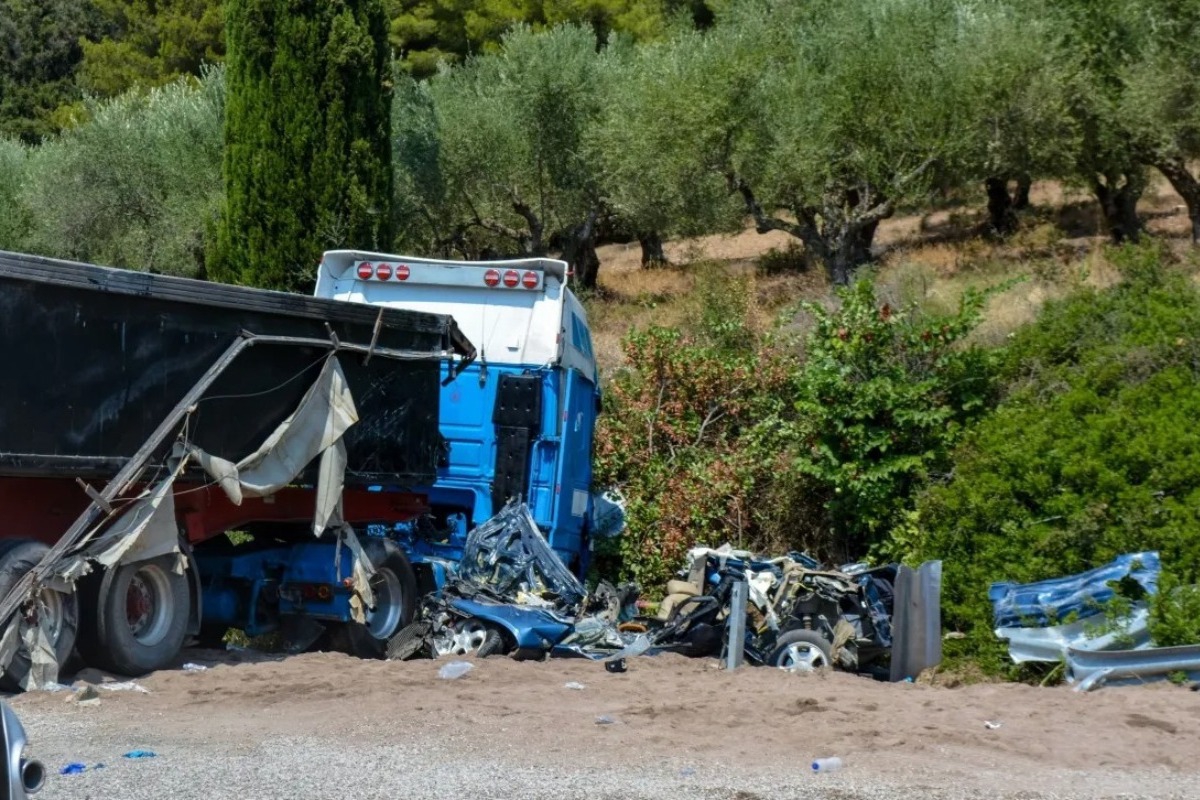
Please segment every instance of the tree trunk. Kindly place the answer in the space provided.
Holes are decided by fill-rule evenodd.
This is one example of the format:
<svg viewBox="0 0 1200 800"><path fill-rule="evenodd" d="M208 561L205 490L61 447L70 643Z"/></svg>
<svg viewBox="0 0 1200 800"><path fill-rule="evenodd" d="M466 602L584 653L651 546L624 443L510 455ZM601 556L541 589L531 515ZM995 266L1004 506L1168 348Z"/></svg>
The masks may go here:
<svg viewBox="0 0 1200 800"><path fill-rule="evenodd" d="M985 180L985 187L988 199L989 226L992 233L999 237L1007 237L1017 230L1017 218L1013 207L1014 203L1008 191L1008 182L1006 178L998 177L990 177Z"/></svg>
<svg viewBox="0 0 1200 800"><path fill-rule="evenodd" d="M1183 159L1169 159L1156 165L1183 199L1186 205L1188 215L1191 225L1191 236L1193 245L1200 245L1200 180L1189 171Z"/></svg>
<svg viewBox="0 0 1200 800"><path fill-rule="evenodd" d="M567 262L569 272L573 274L581 287L587 289L594 289L597 284L599 261L595 243L595 227L599 212L594 211L589 213L586 220L564 231L562 237L562 259Z"/></svg>
<svg viewBox="0 0 1200 800"><path fill-rule="evenodd" d="M870 263L873 259L871 247L878 224L878 219L865 223L853 221L843 226L841 231L830 231L834 236L824 235L825 243L818 251L824 253L823 259L829 279L834 286L844 286L849 284L858 268Z"/></svg>
<svg viewBox="0 0 1200 800"><path fill-rule="evenodd" d="M1098 200L1113 242L1119 244L1127 241L1135 243L1139 240L1141 229L1136 207L1145 186L1144 177L1136 174L1126 174L1121 176L1102 175L1094 184L1094 191Z"/></svg>
<svg viewBox="0 0 1200 800"><path fill-rule="evenodd" d="M665 266L669 263L665 255L663 239L658 231L638 233L638 239L641 246L641 268L652 268Z"/></svg>
<svg viewBox="0 0 1200 800"><path fill-rule="evenodd" d="M1030 193L1032 180L1030 175L1026 173L1018 175L1012 201L1012 206L1014 210L1019 211L1027 210L1030 206Z"/></svg>
<svg viewBox="0 0 1200 800"><path fill-rule="evenodd" d="M872 261L871 245L880 221L890 216L893 210L891 201L867 187L861 188L832 188L825 196L820 206L797 206L792 208L797 221L793 223L767 214L746 182L730 172L727 176L732 189L742 194L747 210L754 218L757 232L764 233L773 230L785 231L804 242L805 252L824 265L829 280L836 286L848 285L857 268ZM927 164L912 174L918 174Z"/></svg>

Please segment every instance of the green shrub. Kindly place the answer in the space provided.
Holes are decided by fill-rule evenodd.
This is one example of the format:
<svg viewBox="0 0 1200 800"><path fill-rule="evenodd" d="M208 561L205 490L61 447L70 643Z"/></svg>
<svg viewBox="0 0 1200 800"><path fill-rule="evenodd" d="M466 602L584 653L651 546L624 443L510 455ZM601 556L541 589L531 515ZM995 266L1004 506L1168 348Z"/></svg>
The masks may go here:
<svg viewBox="0 0 1200 800"><path fill-rule="evenodd" d="M955 454L951 480L925 491L918 501L918 525L906 528L909 559L944 559L943 615L947 626L969 632L978 654L993 653L988 585L995 580L1034 581L1082 571L1129 551L1159 549L1165 567L1183 582L1194 583L1200 573L1200 430L1200 297L1188 280L1165 265L1159 249L1147 247L1118 250L1112 254L1125 280L1109 291L1082 290L1060 302L1048 304L1038 322L1016 335L1002 371L1009 388L999 407L973 430ZM1157 624L1164 635L1176 636L1179 617L1160 607Z"/></svg>
<svg viewBox="0 0 1200 800"><path fill-rule="evenodd" d="M931 471L941 470L965 422L982 411L990 389L990 359L984 351L963 347L961 341L977 320L983 296L971 295L958 314L934 318L878 306L869 280L842 291L837 310L808 306L816 322L803 351L777 333L759 334L749 322L750 296L739 282L706 278L691 332L655 328L631 333L624 342L627 365L606 389L606 408L597 430L596 477L600 485L619 484L628 500L628 529L616 545L621 552L601 554L649 589L659 585L678 567L686 550L699 543L715 546L727 541L744 548L776 553L797 547L829 560L861 556L910 507L913 495Z"/></svg>

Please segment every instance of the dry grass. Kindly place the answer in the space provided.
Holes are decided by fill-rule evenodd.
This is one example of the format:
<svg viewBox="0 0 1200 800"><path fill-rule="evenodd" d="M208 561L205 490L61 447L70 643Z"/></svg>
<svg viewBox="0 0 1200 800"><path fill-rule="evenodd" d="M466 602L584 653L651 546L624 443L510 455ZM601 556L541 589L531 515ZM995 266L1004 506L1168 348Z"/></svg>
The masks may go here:
<svg viewBox="0 0 1200 800"><path fill-rule="evenodd" d="M877 281L880 295L898 307L912 304L935 311L951 311L967 289L981 289L1019 278L1012 286L990 298L983 323L973 336L976 342L995 345L1035 318L1044 304L1082 285L1106 287L1120 278L1100 247L1106 240L1099 211L1087 192L1054 182L1038 182L1031 189L1032 210L1026 214L1020 233L1000 244L980 235L984 215L979 207L940 209L923 214L893 217L882 224L875 240L880 253ZM699 312L697 282L712 278L714 268L746 278L754 300L752 324L761 330L774 323L780 311L804 300L829 302L831 290L821 270L763 275L757 261L771 251L784 252L796 240L781 232L759 235L751 227L743 231L668 242L664 248L672 266L642 270L638 243L602 246L599 290L587 301L595 345L602 370L611 370L622 363L621 341L630 330L657 325L689 327ZM1157 180L1146 193L1139 209L1150 233L1168 240L1179 253L1188 253L1190 227L1181 199L1164 180ZM1200 256L1190 258L1196 280L1200 283Z"/></svg>

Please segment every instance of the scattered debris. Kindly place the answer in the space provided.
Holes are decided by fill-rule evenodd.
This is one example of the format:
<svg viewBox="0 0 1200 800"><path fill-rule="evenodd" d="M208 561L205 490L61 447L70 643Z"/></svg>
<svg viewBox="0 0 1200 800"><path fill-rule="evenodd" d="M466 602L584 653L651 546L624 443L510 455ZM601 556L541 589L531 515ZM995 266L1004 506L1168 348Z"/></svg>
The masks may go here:
<svg viewBox="0 0 1200 800"><path fill-rule="evenodd" d="M571 681L564 684L564 688L571 690L583 690L587 687L583 684L575 681Z"/></svg>
<svg viewBox="0 0 1200 800"><path fill-rule="evenodd" d="M448 663L441 667L438 674L441 679L453 680L463 677L473 669L473 665L468 662L454 661Z"/></svg>
<svg viewBox="0 0 1200 800"><path fill-rule="evenodd" d="M67 698L68 702L73 700L78 706L96 706L100 705L100 700L99 693L94 685L86 684L78 688Z"/></svg>
<svg viewBox="0 0 1200 800"><path fill-rule="evenodd" d="M990 730L995 730L1001 728L1003 723L994 721L988 721L984 720L984 727Z"/></svg>
<svg viewBox="0 0 1200 800"><path fill-rule="evenodd" d="M616 720L611 715L607 715L607 714L596 717L595 722L596 725L609 725L614 724Z"/></svg>
<svg viewBox="0 0 1200 800"><path fill-rule="evenodd" d="M150 693L148 689L133 681L123 681L121 682L109 682L96 684L96 688L102 689L108 691L131 691L137 693Z"/></svg>
<svg viewBox="0 0 1200 800"><path fill-rule="evenodd" d="M812 769L814 773L825 773L840 770L843 766L843 762L841 758L837 757L816 758L812 763Z"/></svg>
<svg viewBox="0 0 1200 800"><path fill-rule="evenodd" d="M37 687L37 691L55 692L70 691L71 687L67 685L55 682L50 682Z"/></svg>
<svg viewBox="0 0 1200 800"><path fill-rule="evenodd" d="M196 672L205 671L210 667L190 662L189 662L182 665L182 670L189 672Z"/></svg>
<svg viewBox="0 0 1200 800"><path fill-rule="evenodd" d="M87 765L79 762L73 762L66 765L59 770L59 775L70 775L82 773L87 769Z"/></svg>
<svg viewBox="0 0 1200 800"><path fill-rule="evenodd" d="M137 759L154 758L158 756L154 751L139 749L126 752L123 757L129 759Z"/></svg>

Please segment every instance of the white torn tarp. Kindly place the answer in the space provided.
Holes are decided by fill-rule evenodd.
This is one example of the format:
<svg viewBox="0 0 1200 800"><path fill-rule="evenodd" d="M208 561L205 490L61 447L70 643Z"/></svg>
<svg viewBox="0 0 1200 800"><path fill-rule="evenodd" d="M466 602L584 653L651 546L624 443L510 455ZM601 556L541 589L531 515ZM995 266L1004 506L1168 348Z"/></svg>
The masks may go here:
<svg viewBox="0 0 1200 800"><path fill-rule="evenodd" d="M339 547L345 544L351 552L353 561L351 581L355 593L351 598L350 602L352 615L355 621L361 623L366 623L366 609L375 607L375 599L370 584L370 579L375 573L374 566L365 553L357 536L349 525L342 525L339 529Z"/></svg>
<svg viewBox="0 0 1200 800"><path fill-rule="evenodd" d="M337 359L332 357L327 359L319 377L309 388L296 410L274 430L256 451L236 463L207 453L197 448L191 450L205 470L219 484L233 503L240 506L243 497L266 497L289 485L314 458L325 453L339 443L347 430L358 421L358 414L348 384ZM337 450L330 464L322 463L322 473L337 470ZM344 451L341 456L341 473L345 470ZM327 504L324 510L327 519L331 513Z"/></svg>
<svg viewBox="0 0 1200 800"><path fill-rule="evenodd" d="M22 625L21 638L25 652L29 654L30 664L28 672L19 680L23 690L32 691L44 686L57 683L59 669L53 640L51 636L49 617L41 615L39 623L35 625Z"/></svg>

